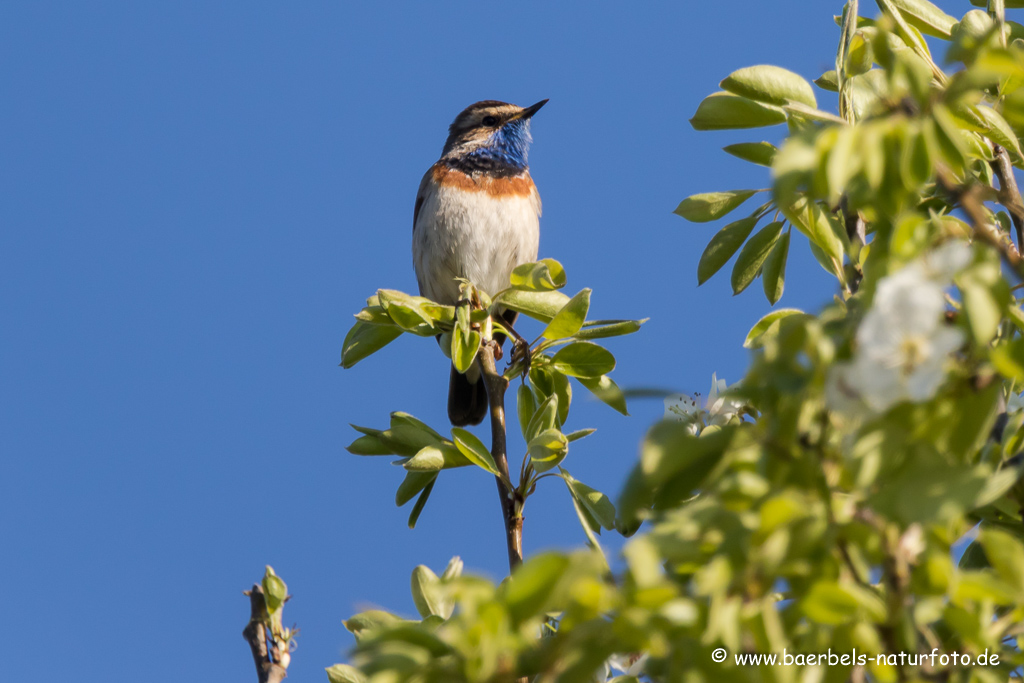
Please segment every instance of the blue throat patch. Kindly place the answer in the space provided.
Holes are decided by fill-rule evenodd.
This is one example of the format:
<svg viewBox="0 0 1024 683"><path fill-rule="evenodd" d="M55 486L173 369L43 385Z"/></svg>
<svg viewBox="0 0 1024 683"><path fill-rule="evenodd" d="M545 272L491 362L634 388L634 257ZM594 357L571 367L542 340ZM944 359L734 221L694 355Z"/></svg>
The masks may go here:
<svg viewBox="0 0 1024 683"><path fill-rule="evenodd" d="M482 172L500 176L516 175L528 169L527 157L529 146L532 140L529 120L517 119L506 124L494 132L486 144L457 159L448 159L448 165L467 172Z"/></svg>

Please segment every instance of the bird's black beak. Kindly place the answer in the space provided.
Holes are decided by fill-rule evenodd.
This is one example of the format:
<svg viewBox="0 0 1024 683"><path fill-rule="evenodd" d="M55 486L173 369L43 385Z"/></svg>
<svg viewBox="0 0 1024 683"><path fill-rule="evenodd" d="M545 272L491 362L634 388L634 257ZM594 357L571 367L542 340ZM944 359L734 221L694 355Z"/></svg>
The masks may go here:
<svg viewBox="0 0 1024 683"><path fill-rule="evenodd" d="M516 118L529 119L538 111L550 100L545 99L523 110Z"/></svg>

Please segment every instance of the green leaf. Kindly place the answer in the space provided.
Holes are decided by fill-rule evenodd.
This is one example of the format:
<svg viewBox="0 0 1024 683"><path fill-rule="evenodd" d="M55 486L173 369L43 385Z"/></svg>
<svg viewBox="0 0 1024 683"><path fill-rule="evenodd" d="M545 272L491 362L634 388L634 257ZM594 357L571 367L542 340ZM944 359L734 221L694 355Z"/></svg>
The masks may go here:
<svg viewBox="0 0 1024 683"><path fill-rule="evenodd" d="M457 326L453 331L451 354L453 364L458 371L463 374L472 366L481 344L481 336L479 332L471 329L467 334L461 326Z"/></svg>
<svg viewBox="0 0 1024 683"><path fill-rule="evenodd" d="M751 328L743 344L744 348L759 348L764 342L765 336L772 333L773 328L777 333L779 323L784 319L795 315L807 317L812 317L798 309L787 308L773 311L764 316Z"/></svg>
<svg viewBox="0 0 1024 683"><path fill-rule="evenodd" d="M933 164L926 135L922 134L909 134L901 155L901 175L909 186L913 186L922 184L929 180L932 174Z"/></svg>
<svg viewBox="0 0 1024 683"><path fill-rule="evenodd" d="M492 309L496 309L499 305L504 308L514 310L545 323L550 322L553 318L565 305L569 301L569 297L558 291L533 292L513 289L507 289L496 295Z"/></svg>
<svg viewBox="0 0 1024 683"><path fill-rule="evenodd" d="M535 469L539 474L552 469L563 461L568 452L568 442L565 436L556 428L543 430L528 442L528 452Z"/></svg>
<svg viewBox="0 0 1024 683"><path fill-rule="evenodd" d="M571 494L571 499L578 518L586 536L590 544L595 548L600 549L600 543L596 535L601 533L601 524L583 504L580 500Z"/></svg>
<svg viewBox="0 0 1024 683"><path fill-rule="evenodd" d="M832 216L824 211L818 202L807 202L805 198L801 198L789 207L779 206L788 220L809 238L816 245L841 269L843 258L844 248Z"/></svg>
<svg viewBox="0 0 1024 683"><path fill-rule="evenodd" d="M855 32L850 40L845 57L844 74L849 77L862 74L871 70L875 61L873 47L863 32Z"/></svg>
<svg viewBox="0 0 1024 683"><path fill-rule="evenodd" d="M411 577L411 591L414 603L421 617L439 616L443 618L450 616L450 611L445 614L448 607L440 590L440 581L437 575L428 567L424 565L418 565L413 571Z"/></svg>
<svg viewBox="0 0 1024 683"><path fill-rule="evenodd" d="M262 584L267 611L271 614L279 610L287 598L287 587L284 581L276 575L273 569L270 565L266 565L265 570L265 574L262 580Z"/></svg>
<svg viewBox="0 0 1024 683"><path fill-rule="evenodd" d="M831 626L836 626L851 622L857 617L859 609L859 602L856 596L850 591L834 581L820 580L813 585L800 603L801 610L811 620L818 623Z"/></svg>
<svg viewBox="0 0 1024 683"><path fill-rule="evenodd" d="M586 437L594 433L597 430L593 428L583 429L574 431L568 434L566 434L566 438L569 443Z"/></svg>
<svg viewBox="0 0 1024 683"><path fill-rule="evenodd" d="M1013 130L1003 117L991 107L980 105L953 106L952 112L953 117L967 129L981 133L986 136L993 142L1005 148L1009 154L1012 161L1015 165L1021 165L1024 161L1019 142Z"/></svg>
<svg viewBox="0 0 1024 683"><path fill-rule="evenodd" d="M771 126L786 122L786 115L779 107L763 104L750 99L725 92L717 92L707 97L701 102L690 123L695 130L710 130L739 129Z"/></svg>
<svg viewBox="0 0 1024 683"><path fill-rule="evenodd" d="M378 293L378 300L391 319L403 330L420 334L435 334L433 318L422 305L426 300L421 297L414 297L396 290L380 289Z"/></svg>
<svg viewBox="0 0 1024 683"><path fill-rule="evenodd" d="M341 366L346 369L352 367L361 360L381 349L402 334L402 329L391 325L386 326L357 321L349 331L344 341L341 359Z"/></svg>
<svg viewBox="0 0 1024 683"><path fill-rule="evenodd" d="M835 127L821 137L825 140L830 133L832 142L827 158L824 177L827 183L827 194L830 202L838 202L842 194L847 191L847 186L851 178L855 176L861 169L858 153L863 141L858 138L859 129L852 126Z"/></svg>
<svg viewBox="0 0 1024 683"><path fill-rule="evenodd" d="M371 653L369 663L364 666L375 671L370 681L381 681L380 673L384 673L384 680L397 681L392 675L402 672L408 675L421 670L429 666L432 658L436 660L453 655L452 647L439 638L434 632L445 621L441 618L433 615L419 622L405 621L381 631L371 633L359 641L363 651L358 654Z"/></svg>
<svg viewBox="0 0 1024 683"><path fill-rule="evenodd" d="M976 343L980 345L987 345L996 334L1005 309L1005 304L1009 296L1005 280L999 276L997 267L982 264L968 269L957 278L957 283L960 289L969 329Z"/></svg>
<svg viewBox="0 0 1024 683"><path fill-rule="evenodd" d="M500 476L491 454L478 437L466 430L458 427L452 427L453 441L460 452L473 463L495 476Z"/></svg>
<svg viewBox="0 0 1024 683"><path fill-rule="evenodd" d="M528 425L523 438L528 442L543 431L554 428L558 425L558 403L559 399L557 394L553 393L541 404L534 414Z"/></svg>
<svg viewBox="0 0 1024 683"><path fill-rule="evenodd" d="M546 552L535 556L517 568L504 586L504 600L510 615L517 624L541 613L546 606L546 602L569 565L569 559L561 554Z"/></svg>
<svg viewBox="0 0 1024 683"><path fill-rule="evenodd" d="M993 501L992 494L998 494L1006 483L1002 476L1009 475L1011 484L1018 472L1008 467L994 475L987 466L972 467L964 464L945 464L940 468L936 467L934 458L919 456L914 458L894 476L890 476L871 498L873 506L881 513L907 523L946 523L969 511Z"/></svg>
<svg viewBox="0 0 1024 683"><path fill-rule="evenodd" d="M949 457L951 462L959 462L972 457L982 449L990 437L997 416L999 399L1002 389L997 382L992 382L988 387L975 391L971 391L958 398L955 404L951 402L940 403L921 424L925 425L934 420L934 425L927 429L931 442Z"/></svg>
<svg viewBox="0 0 1024 683"><path fill-rule="evenodd" d="M766 258L763 266L762 281L765 294L770 304L774 306L781 298L784 290L785 276L790 240L790 231L786 230L779 239Z"/></svg>
<svg viewBox="0 0 1024 683"><path fill-rule="evenodd" d="M761 65L739 69L731 74L721 82L720 87L734 94L764 103L781 106L793 101L801 103L813 108L817 106L812 87L806 80L797 74L777 66L767 65Z"/></svg>
<svg viewBox="0 0 1024 683"><path fill-rule="evenodd" d="M814 83L824 90L832 92L839 92L838 76L836 70L830 70L825 72L814 81Z"/></svg>
<svg viewBox="0 0 1024 683"><path fill-rule="evenodd" d="M615 522L615 507L607 496L575 479L569 473L564 473L563 477L573 497L577 499L600 524L600 526L608 530L613 530Z"/></svg>
<svg viewBox="0 0 1024 683"><path fill-rule="evenodd" d="M955 173L964 168L967 153L964 142L954 118L946 107L937 104L933 107L931 123L925 128L925 132L931 136L939 153Z"/></svg>
<svg viewBox="0 0 1024 683"><path fill-rule="evenodd" d="M922 55L929 55L928 46L920 32L910 25L903 13L893 0L876 0L876 3L883 12L892 18L896 35L910 48Z"/></svg>
<svg viewBox="0 0 1024 683"><path fill-rule="evenodd" d="M990 360L1000 374L1024 387L1024 339L1018 338L1007 344L998 345L990 351Z"/></svg>
<svg viewBox="0 0 1024 683"><path fill-rule="evenodd" d="M577 377L577 380L600 400L622 414L627 416L629 415L626 402L625 395L613 380L612 380L605 375L597 378L593 378Z"/></svg>
<svg viewBox="0 0 1024 683"><path fill-rule="evenodd" d="M578 341L569 344L563 347L553 356L551 364L553 368L566 375L582 378L597 378L612 371L615 366L614 356L606 349L592 342Z"/></svg>
<svg viewBox="0 0 1024 683"><path fill-rule="evenodd" d="M797 125L797 129L801 129L802 122L833 124L845 124L844 120L834 114L805 105L805 104L794 102L784 106L784 110L787 114L791 126Z"/></svg>
<svg viewBox="0 0 1024 683"><path fill-rule="evenodd" d="M510 280L512 287L530 291L545 291L558 289L566 285L566 277L564 269L560 263L553 259L544 259L538 262L522 264L513 269Z"/></svg>
<svg viewBox="0 0 1024 683"><path fill-rule="evenodd" d="M337 664L326 669L329 683L367 683L368 679L364 674L354 667L344 664Z"/></svg>
<svg viewBox="0 0 1024 683"><path fill-rule="evenodd" d="M649 319L645 318L638 320L601 320L584 322L581 330L573 336L578 340L589 340L619 336L633 333L639 330Z"/></svg>
<svg viewBox="0 0 1024 683"><path fill-rule="evenodd" d="M763 264L779 237L783 226L783 222L773 222L766 226L757 233L746 243L741 251L733 268L731 282L734 295L744 291L760 272Z"/></svg>
<svg viewBox="0 0 1024 683"><path fill-rule="evenodd" d="M927 0L891 0L892 4L898 8L907 22L925 34L944 39L949 39L954 25L958 23L956 19L948 15L935 5Z"/></svg>
<svg viewBox="0 0 1024 683"><path fill-rule="evenodd" d="M571 298L555 316L542 333L543 337L551 340L572 337L581 329L589 310L591 290L587 287Z"/></svg>
<svg viewBox="0 0 1024 683"><path fill-rule="evenodd" d="M414 456L402 465L407 471L434 472L441 470L444 464L444 457L440 449L432 446L427 446L422 449Z"/></svg>
<svg viewBox="0 0 1024 683"><path fill-rule="evenodd" d="M757 190L735 190L731 191L706 193L690 196L683 200L674 211L674 213L692 222L709 222L717 219L727 214L739 206L752 196L757 193Z"/></svg>
<svg viewBox="0 0 1024 683"><path fill-rule="evenodd" d="M990 563L1003 580L1012 586L1020 593L1024 595L1024 547L1019 540L1010 534L994 528L983 527L980 534L979 539Z"/></svg>
<svg viewBox="0 0 1024 683"><path fill-rule="evenodd" d="M851 98L853 107L858 120L870 116L877 109L883 108L889 91L885 71L881 69L874 69L863 74L854 76L849 79L851 90ZM879 157L883 156L880 150Z"/></svg>
<svg viewBox="0 0 1024 683"><path fill-rule="evenodd" d="M343 625L359 640L366 636L385 628L398 626L406 621L383 610L369 610L353 616L349 619L343 621Z"/></svg>
<svg viewBox="0 0 1024 683"><path fill-rule="evenodd" d="M698 285L702 284L712 277L735 253L751 233L758 220L757 216L751 216L727 225L718 232L708 244L701 256L697 267Z"/></svg>
<svg viewBox="0 0 1024 683"><path fill-rule="evenodd" d="M1018 166L1024 163L1024 159L1018 138L1008 123L995 109L985 106L979 106L975 109L984 123L984 133L994 142L1005 148L1008 152L1013 163Z"/></svg>
<svg viewBox="0 0 1024 683"><path fill-rule="evenodd" d="M759 165L770 167L778 148L767 142L761 142L756 142L738 143L726 146L722 149L729 154L746 161Z"/></svg>
<svg viewBox="0 0 1024 683"><path fill-rule="evenodd" d="M374 324L383 325L389 325L393 327L394 323L388 315L383 307L379 305L373 305L362 308L354 317L358 320Z"/></svg>
<svg viewBox="0 0 1024 683"><path fill-rule="evenodd" d="M389 425L393 433L397 433L404 428L408 428L422 435L418 443L427 444L439 444L444 442L444 437L425 423L412 415L401 411L395 411L390 414L390 421Z"/></svg>
<svg viewBox="0 0 1024 683"><path fill-rule="evenodd" d="M537 409L536 401L533 392L527 384L523 381L520 385L517 391L517 415L524 440L528 440L528 427Z"/></svg>
<svg viewBox="0 0 1024 683"><path fill-rule="evenodd" d="M426 446L420 450L408 460L403 463L403 467L408 471L435 472L441 469L447 469L468 466L472 464L458 449L454 444L446 441L437 446Z"/></svg>
<svg viewBox="0 0 1024 683"><path fill-rule="evenodd" d="M443 449L446 443L445 439L439 434L428 426L407 413L397 412L391 414L390 428L383 432L379 433L379 437L383 440L397 453L401 455L414 456L423 448L429 446L435 446Z"/></svg>
<svg viewBox="0 0 1024 683"><path fill-rule="evenodd" d="M430 481L420 494L410 513L407 523L408 529L414 529L417 522L428 500L432 490L436 482L436 478Z"/></svg>
<svg viewBox="0 0 1024 683"><path fill-rule="evenodd" d="M1024 332L1024 313L1015 299L1008 304L1007 313L1009 322L1020 332Z"/></svg>
<svg viewBox="0 0 1024 683"><path fill-rule="evenodd" d="M673 502L684 500L700 489L712 468L721 460L723 451L732 437L735 428L729 426L713 431L705 429L699 437L690 432L687 424L662 420L649 430L641 446L641 459L628 477L617 506L619 518L615 527L626 535L635 532L642 519L643 511L651 508L657 499ZM663 496L665 489L671 495Z"/></svg>
<svg viewBox="0 0 1024 683"><path fill-rule="evenodd" d="M393 455L395 451L376 435L362 435L346 448L353 455L366 456Z"/></svg>
<svg viewBox="0 0 1024 683"><path fill-rule="evenodd" d="M1024 0L1004 0L1004 8L1011 9L1024 8ZM990 0L970 0L972 5L980 7L987 7Z"/></svg>
<svg viewBox="0 0 1024 683"><path fill-rule="evenodd" d="M437 476L437 472L415 472L409 471L400 485L396 493L396 505L400 507L405 504L435 480Z"/></svg>
<svg viewBox="0 0 1024 683"><path fill-rule="evenodd" d="M557 394L557 425L564 424L567 419L572 399L572 389L567 377L549 366L537 366L531 367L530 374L530 381L538 400L542 402L553 394Z"/></svg>

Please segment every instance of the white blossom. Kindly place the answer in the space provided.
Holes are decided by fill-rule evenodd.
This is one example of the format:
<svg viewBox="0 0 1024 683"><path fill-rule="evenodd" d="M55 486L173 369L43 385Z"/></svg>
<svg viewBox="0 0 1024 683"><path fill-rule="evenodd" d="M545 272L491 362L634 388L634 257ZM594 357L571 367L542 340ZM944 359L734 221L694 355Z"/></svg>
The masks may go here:
<svg viewBox="0 0 1024 683"><path fill-rule="evenodd" d="M921 259L924 267L928 273L929 278L941 284L948 285L957 273L964 269L971 261L971 250L963 241L951 240L930 251Z"/></svg>
<svg viewBox="0 0 1024 683"><path fill-rule="evenodd" d="M728 387L724 379L718 381L716 373L713 373L711 388L708 395L706 410L709 416L709 424L721 425L726 423L733 418L741 414L745 406L743 401L727 393Z"/></svg>
<svg viewBox="0 0 1024 683"><path fill-rule="evenodd" d="M741 415L746 406L743 401L729 394L727 382L723 379L718 379L715 372L712 377L712 383L705 402L701 402L700 395L674 394L665 398L665 413L663 419L667 420L687 423L690 432L697 435L705 426L725 424L735 417Z"/></svg>
<svg viewBox="0 0 1024 683"><path fill-rule="evenodd" d="M828 379L825 396L831 408L852 415L868 411L881 412L902 401L923 401L932 397L944 380L949 355L963 344L963 332L944 323L945 292L955 274L969 262L970 250L962 243L952 241L879 281L873 303L856 332L854 358L849 362L835 365Z"/></svg>

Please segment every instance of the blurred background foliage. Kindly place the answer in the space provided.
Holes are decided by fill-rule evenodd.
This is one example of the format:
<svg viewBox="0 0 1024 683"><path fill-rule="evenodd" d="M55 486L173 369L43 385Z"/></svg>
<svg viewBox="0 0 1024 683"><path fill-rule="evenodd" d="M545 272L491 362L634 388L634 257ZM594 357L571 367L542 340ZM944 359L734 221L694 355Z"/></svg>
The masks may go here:
<svg viewBox="0 0 1024 683"><path fill-rule="evenodd" d="M1011 20L1018 0L972 0L958 20L924 0L850 1L839 15L836 66L811 83L782 67L762 65L737 70L698 106L689 123L698 130L787 128L780 146L741 134L724 151L765 169L769 187L704 193L685 198L675 211L688 221L709 222L736 215L710 241L697 268L700 283L718 274L732 258L731 285L738 294L759 279L769 303L782 300L791 239L806 239L816 260L836 281L835 295L817 311L776 308L739 342L755 350L746 377L730 388L715 380L709 397L669 397L665 420L651 427L617 502L571 478L564 461L576 432L564 432L571 398L571 378L623 412L624 395L607 376L616 362L594 339L638 330L641 321L586 321L590 292L564 296L565 273L555 261L526 265L494 300L547 323L532 368L513 366L507 374L526 380L516 397L528 450L519 487L525 498L544 472L565 481L589 541L584 551L534 555L501 585L465 574L457 557L440 576L424 566L413 571L412 590L420 620L369 610L345 621L358 640L350 661L327 669L331 682L616 680L695 681L1004 681L1019 678L1024 659L1024 488L1021 477L1024 436L1024 317L1020 309L1024 207L1013 172L1024 165L1024 26ZM410 525L426 501L432 480L446 467L474 464L493 474L486 449L454 429L451 439L398 412L387 430L361 429L353 453L396 456L407 472L398 503L420 495ZM445 333L455 363L467 367L479 347L470 316L384 289L369 301L345 343L344 364L356 363L404 332L429 336ZM873 659L865 663L740 666L735 654L861 652ZM601 529L630 535L622 571L613 572L599 549ZM819 110L814 88L839 93L838 112ZM960 656L953 662L903 656L936 652ZM681 303L666 295L660 307L675 315Z"/></svg>

